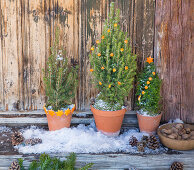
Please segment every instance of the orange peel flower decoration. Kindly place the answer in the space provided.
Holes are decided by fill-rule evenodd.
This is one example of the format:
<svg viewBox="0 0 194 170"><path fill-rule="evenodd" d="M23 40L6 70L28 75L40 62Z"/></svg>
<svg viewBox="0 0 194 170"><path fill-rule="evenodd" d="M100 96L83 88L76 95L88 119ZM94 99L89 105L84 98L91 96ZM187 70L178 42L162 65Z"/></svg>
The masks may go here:
<svg viewBox="0 0 194 170"><path fill-rule="evenodd" d="M124 48L121 48L120 51L123 52L124 50Z"/></svg>
<svg viewBox="0 0 194 170"><path fill-rule="evenodd" d="M96 54L99 56L101 56L101 53Z"/></svg>
<svg viewBox="0 0 194 170"><path fill-rule="evenodd" d="M116 70L117 69L113 68L113 72L116 72Z"/></svg>
<svg viewBox="0 0 194 170"><path fill-rule="evenodd" d="M102 85L102 82L99 81L99 85Z"/></svg>
<svg viewBox="0 0 194 170"><path fill-rule="evenodd" d="M141 95L138 96L138 101L140 101Z"/></svg>
<svg viewBox="0 0 194 170"><path fill-rule="evenodd" d="M106 37L102 36L101 39L104 39Z"/></svg>
<svg viewBox="0 0 194 170"><path fill-rule="evenodd" d="M150 55L148 58L147 56L146 62L150 64L151 63L153 62L153 57L152 59Z"/></svg>
<svg viewBox="0 0 194 170"><path fill-rule="evenodd" d="M99 44L101 42L98 40L96 40L96 43Z"/></svg>
<svg viewBox="0 0 194 170"><path fill-rule="evenodd" d="M108 29L107 31L109 34L110 30L110 29Z"/></svg>
<svg viewBox="0 0 194 170"><path fill-rule="evenodd" d="M110 56L113 57L114 55L115 54L111 53Z"/></svg>
<svg viewBox="0 0 194 170"><path fill-rule="evenodd" d="M110 83L108 87L111 88L111 84Z"/></svg>
<svg viewBox="0 0 194 170"><path fill-rule="evenodd" d="M145 94L145 91L142 91L142 94Z"/></svg>
<svg viewBox="0 0 194 170"><path fill-rule="evenodd" d="M65 112L65 115L68 116L71 112L72 111L68 108Z"/></svg>
<svg viewBox="0 0 194 170"><path fill-rule="evenodd" d="M154 75L157 73L153 72L151 73Z"/></svg>
<svg viewBox="0 0 194 170"><path fill-rule="evenodd" d="M56 112L57 116L61 117L63 115L63 111L62 110L58 110L58 112Z"/></svg>
<svg viewBox="0 0 194 170"><path fill-rule="evenodd" d="M91 51L95 50L94 49L94 47L91 47Z"/></svg>
<svg viewBox="0 0 194 170"><path fill-rule="evenodd" d="M145 82L148 84L150 84L150 81Z"/></svg>
<svg viewBox="0 0 194 170"><path fill-rule="evenodd" d="M106 68L102 67L100 68L103 70Z"/></svg>
<svg viewBox="0 0 194 170"><path fill-rule="evenodd" d="M54 114L56 113L52 110L49 110L48 113L52 116L56 115Z"/></svg>
<svg viewBox="0 0 194 170"><path fill-rule="evenodd" d="M152 81L152 77L147 78L150 80L148 81Z"/></svg>
<svg viewBox="0 0 194 170"><path fill-rule="evenodd" d="M90 68L90 72L93 72L95 70L91 69Z"/></svg>
<svg viewBox="0 0 194 170"><path fill-rule="evenodd" d="M114 27L117 27L117 23L116 24L115 22Z"/></svg>
<svg viewBox="0 0 194 170"><path fill-rule="evenodd" d="M118 81L118 85L121 85L121 82Z"/></svg>
<svg viewBox="0 0 194 170"><path fill-rule="evenodd" d="M128 66L125 66L125 70L128 70Z"/></svg>
<svg viewBox="0 0 194 170"><path fill-rule="evenodd" d="M124 43L127 44L128 42L128 40L124 40Z"/></svg>
<svg viewBox="0 0 194 170"><path fill-rule="evenodd" d="M145 89L148 89L148 86L145 86Z"/></svg>

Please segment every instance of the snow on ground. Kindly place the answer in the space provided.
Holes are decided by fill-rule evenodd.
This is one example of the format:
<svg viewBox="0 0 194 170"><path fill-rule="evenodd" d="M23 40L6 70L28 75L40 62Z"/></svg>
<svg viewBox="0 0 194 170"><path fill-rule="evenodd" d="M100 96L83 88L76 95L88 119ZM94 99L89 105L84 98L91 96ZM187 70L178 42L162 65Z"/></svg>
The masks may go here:
<svg viewBox="0 0 194 170"><path fill-rule="evenodd" d="M171 118L168 123L185 123L183 121L178 118L173 120Z"/></svg>
<svg viewBox="0 0 194 170"><path fill-rule="evenodd" d="M0 133L5 132L10 132L11 130L11 129L5 126L0 126Z"/></svg>
<svg viewBox="0 0 194 170"><path fill-rule="evenodd" d="M129 130L117 137L108 137L99 132L96 131L94 122L90 126L81 125L77 126L79 127L66 128L56 131L47 131L43 129L38 128L34 126L31 127L22 131L25 139L34 138L42 138L42 144L38 144L34 146L30 146L20 145L15 147L20 152L25 154L30 153L55 153L64 152L87 153L101 153L110 152L112 153L117 152L134 153L138 153L137 148L129 146L129 139L132 135L137 137L139 141L145 133L139 133L138 130ZM145 149L145 153L150 153L155 154L165 152L164 148L160 147L160 148L154 151L147 148Z"/></svg>

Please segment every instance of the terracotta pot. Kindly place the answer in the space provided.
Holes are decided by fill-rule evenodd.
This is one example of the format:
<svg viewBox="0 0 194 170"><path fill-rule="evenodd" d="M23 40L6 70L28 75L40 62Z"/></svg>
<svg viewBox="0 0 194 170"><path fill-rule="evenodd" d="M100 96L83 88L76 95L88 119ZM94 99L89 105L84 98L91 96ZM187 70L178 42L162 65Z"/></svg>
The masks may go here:
<svg viewBox="0 0 194 170"><path fill-rule="evenodd" d="M69 109L65 111L65 112L61 111L62 115L60 116L57 115L57 113L51 110L46 110L45 106L44 108L44 112L45 111L47 117L49 130L52 131L58 130L67 127L65 128L69 128L70 127L72 115L74 110L75 110L75 105L74 108L71 110L69 110ZM66 115L65 116L66 111L68 111L68 115Z"/></svg>
<svg viewBox="0 0 194 170"><path fill-rule="evenodd" d="M146 132L147 133L152 134L156 133L156 131L159 126L162 115L163 114L160 114L156 116L145 116L138 113L137 114L138 122L140 131L142 132Z"/></svg>
<svg viewBox="0 0 194 170"><path fill-rule="evenodd" d="M118 136L120 132L120 130L126 109L124 109L116 111L106 111L98 110L91 106L91 110L93 113L96 125L97 130L108 136Z"/></svg>

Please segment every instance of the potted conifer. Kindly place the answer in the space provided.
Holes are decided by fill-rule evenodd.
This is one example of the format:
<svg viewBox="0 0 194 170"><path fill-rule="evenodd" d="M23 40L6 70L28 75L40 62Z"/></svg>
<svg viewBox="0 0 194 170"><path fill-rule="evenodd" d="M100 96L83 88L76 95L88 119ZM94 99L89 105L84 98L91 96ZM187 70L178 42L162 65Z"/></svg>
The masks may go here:
<svg viewBox="0 0 194 170"><path fill-rule="evenodd" d="M101 40L97 40L95 45L91 47L91 51L90 56L91 67L90 71L94 78L94 82L99 90L100 92L96 98L94 104L90 106L93 113L97 129L103 133L108 135L115 136L119 134L123 119L126 110L124 106L124 98L129 95L129 93L133 86L133 82L136 72L136 56L131 54L131 48L129 44L129 37L127 37L127 33L123 32L119 24L120 20L120 13L119 8L115 13L114 4L115 3L111 3L110 8L110 13L108 18L105 22L104 28L101 36Z"/></svg>
<svg viewBox="0 0 194 170"><path fill-rule="evenodd" d="M74 98L76 89L77 87L77 66L74 67L69 63L65 53L65 50L61 47L59 45L59 28L56 29L55 40L54 44L51 48L51 54L48 59L47 65L47 69L43 70L44 74L44 81L45 89L47 100L46 105L44 108L45 114L46 112L48 122L49 130L58 130L65 127L69 127L70 126L72 114L75 109L75 105L71 103L73 98Z"/></svg>
<svg viewBox="0 0 194 170"><path fill-rule="evenodd" d="M143 71L139 74L138 79L137 90L137 94L138 98L137 103L139 110L137 113L138 120L140 131L150 133L155 133L155 132L159 125L161 118L162 114L161 113L161 107L160 103L161 99L160 91L161 85L161 81L157 75L155 66L153 62L153 58L149 57L148 57L146 61L145 67Z"/></svg>

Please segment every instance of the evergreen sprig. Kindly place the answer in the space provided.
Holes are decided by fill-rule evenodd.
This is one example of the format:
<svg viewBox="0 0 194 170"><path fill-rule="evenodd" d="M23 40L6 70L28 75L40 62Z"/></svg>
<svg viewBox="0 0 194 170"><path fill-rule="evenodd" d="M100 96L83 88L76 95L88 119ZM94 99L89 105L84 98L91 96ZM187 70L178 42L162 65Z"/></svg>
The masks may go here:
<svg viewBox="0 0 194 170"><path fill-rule="evenodd" d="M120 20L120 9L115 10L114 3L111 3L109 16L105 23L102 34L101 39L96 41L96 45L92 46L90 56L91 67L90 72L91 71L94 77L94 82L101 93L100 94L99 98L108 103L108 104L113 106L118 103L120 104L120 110L124 103L124 98L129 95L129 93L133 86L133 82L136 72L136 56L132 54L131 49L129 42L129 37L127 37L127 32L123 32L119 24Z"/></svg>
<svg viewBox="0 0 194 170"><path fill-rule="evenodd" d="M76 170L75 166L76 160L76 155L75 153L71 153L70 155L66 157L66 160L62 161L58 158L54 157L53 158L51 157L47 154L41 154L38 161L36 161L34 160L29 166L28 170ZM90 164L87 164L83 167L78 169L81 170L87 170L93 166L93 163L89 163ZM23 164L23 160L21 159L19 159L20 165L23 169L24 170L25 170Z"/></svg>
<svg viewBox="0 0 194 170"><path fill-rule="evenodd" d="M147 112L147 114L151 115L152 116L160 114L161 108L161 103L160 105L161 98L160 91L161 85L161 81L159 78L157 73L156 72L156 68L153 62L149 63L146 62L144 70L140 73L138 77L137 90L137 95L138 99L137 101L137 105L139 108L140 109ZM152 59L150 56L148 59Z"/></svg>
<svg viewBox="0 0 194 170"><path fill-rule="evenodd" d="M55 36L55 40L54 44L51 48L51 54L48 59L47 65L47 69L43 70L44 76L43 80L44 80L46 96L47 96L47 101L46 106L52 106L52 108L56 111L60 110L61 108L65 108L67 105L72 104L72 98L74 98L78 82L77 79L77 72L78 68L77 66L73 67L68 62L68 58L66 57L66 53L63 47L60 47L59 42L59 28L57 28L56 31Z"/></svg>

